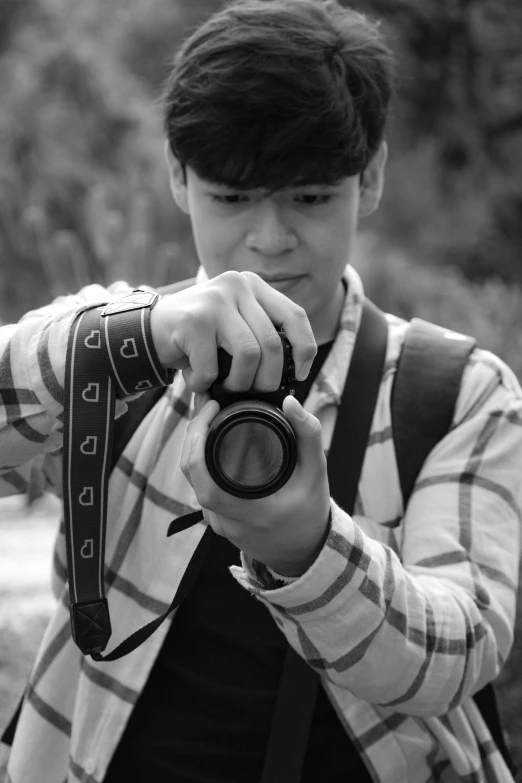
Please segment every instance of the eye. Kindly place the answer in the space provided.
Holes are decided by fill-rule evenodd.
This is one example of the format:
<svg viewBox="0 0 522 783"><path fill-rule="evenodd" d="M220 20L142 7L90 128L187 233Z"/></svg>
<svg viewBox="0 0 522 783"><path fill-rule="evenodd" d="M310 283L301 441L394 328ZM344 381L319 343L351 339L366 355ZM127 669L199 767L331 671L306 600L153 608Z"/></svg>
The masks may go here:
<svg viewBox="0 0 522 783"><path fill-rule="evenodd" d="M302 195L296 196L296 200L306 206L318 206L326 204L330 202L333 197L329 194L300 194Z"/></svg>

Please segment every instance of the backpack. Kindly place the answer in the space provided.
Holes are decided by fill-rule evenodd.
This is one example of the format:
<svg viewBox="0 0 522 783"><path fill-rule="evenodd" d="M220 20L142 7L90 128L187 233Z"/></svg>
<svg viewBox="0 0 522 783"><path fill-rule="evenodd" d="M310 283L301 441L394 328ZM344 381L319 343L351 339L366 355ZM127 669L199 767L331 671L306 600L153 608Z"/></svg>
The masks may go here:
<svg viewBox="0 0 522 783"><path fill-rule="evenodd" d="M443 329L420 319L413 318L408 329L398 362L392 389L391 405L393 437L404 509L407 504L422 466L431 451L450 429L463 372L475 344L474 340ZM128 442L143 419L165 392L166 386L146 392L128 404L128 412L115 421L111 459L112 471ZM514 776L516 769L505 741L493 685L489 683L473 697L504 760ZM0 740L8 745L12 744L18 718L22 704L22 700ZM192 278L158 290L163 294L176 293L195 284L196 280Z"/></svg>

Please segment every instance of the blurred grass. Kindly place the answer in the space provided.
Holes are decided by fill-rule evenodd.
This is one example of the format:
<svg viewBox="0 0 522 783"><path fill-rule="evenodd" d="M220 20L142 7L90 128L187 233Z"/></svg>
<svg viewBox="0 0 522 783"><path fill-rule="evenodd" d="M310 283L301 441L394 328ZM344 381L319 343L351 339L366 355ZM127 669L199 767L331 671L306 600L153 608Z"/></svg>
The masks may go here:
<svg viewBox="0 0 522 783"><path fill-rule="evenodd" d="M44 631L54 605L50 587L50 577L53 543L59 520L60 502L54 497L47 495L38 500L29 510L26 497L20 496L0 499L0 735L8 722L19 700L31 669ZM0 750L0 780L3 780L2 767L2 753Z"/></svg>

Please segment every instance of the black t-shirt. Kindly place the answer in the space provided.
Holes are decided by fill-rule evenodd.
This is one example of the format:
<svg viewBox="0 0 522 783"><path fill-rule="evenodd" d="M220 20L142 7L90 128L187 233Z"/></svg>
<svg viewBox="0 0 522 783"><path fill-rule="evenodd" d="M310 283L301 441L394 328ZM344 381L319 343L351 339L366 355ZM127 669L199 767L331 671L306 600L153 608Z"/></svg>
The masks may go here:
<svg viewBox="0 0 522 783"><path fill-rule="evenodd" d="M213 534L205 563L191 592L176 614L147 682L133 711L105 778L105 783L137 782L172 783L255 783L260 779L287 643L264 605L236 582L228 571L229 565L240 564L239 550L225 538ZM346 783L351 780L363 783L371 779L324 692L320 687L312 725L302 783ZM297 397L302 403L330 349L332 342L320 346L307 380L298 385Z"/></svg>

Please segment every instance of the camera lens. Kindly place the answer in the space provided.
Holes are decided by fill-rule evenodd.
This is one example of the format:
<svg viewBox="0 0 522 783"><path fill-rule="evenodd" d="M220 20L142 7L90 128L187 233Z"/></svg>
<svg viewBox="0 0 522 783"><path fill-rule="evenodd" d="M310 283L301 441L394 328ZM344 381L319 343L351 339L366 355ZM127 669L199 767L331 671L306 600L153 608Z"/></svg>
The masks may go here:
<svg viewBox="0 0 522 783"><path fill-rule="evenodd" d="M248 400L235 403L221 411L212 422L206 442L206 461L209 472L216 483L229 493L243 498L259 498L273 493L285 484L295 468L296 458L295 434L281 411L263 401Z"/></svg>
<svg viewBox="0 0 522 783"><path fill-rule="evenodd" d="M222 472L233 482L239 485L247 487L257 487L273 481L280 471L283 461L284 450L276 433L264 424L249 421L244 423L239 423L227 431L220 443L219 460Z"/></svg>

